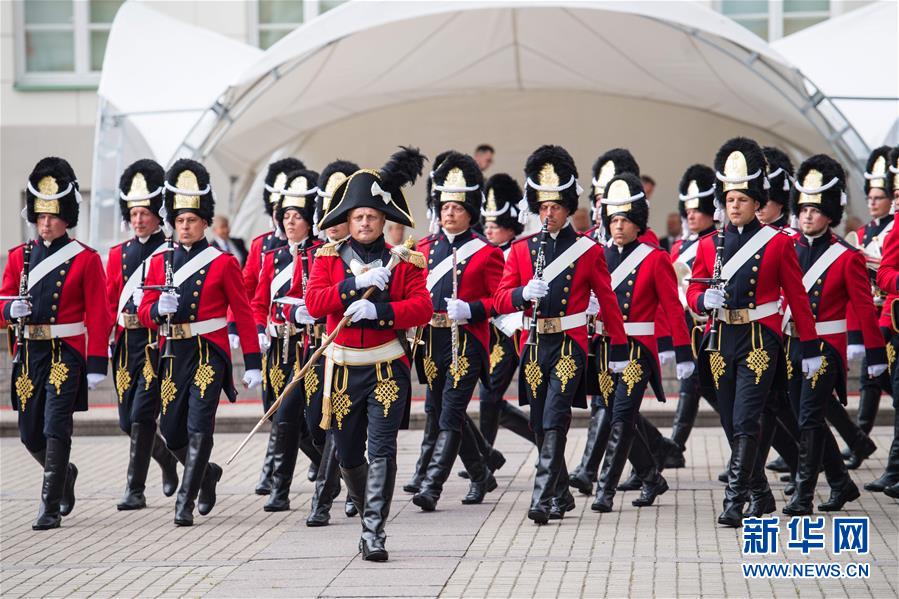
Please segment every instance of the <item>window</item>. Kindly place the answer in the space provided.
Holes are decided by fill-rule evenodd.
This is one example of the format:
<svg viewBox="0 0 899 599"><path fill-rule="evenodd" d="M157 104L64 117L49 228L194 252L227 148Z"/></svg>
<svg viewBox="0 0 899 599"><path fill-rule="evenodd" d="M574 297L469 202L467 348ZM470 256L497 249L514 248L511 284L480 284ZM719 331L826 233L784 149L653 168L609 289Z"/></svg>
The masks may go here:
<svg viewBox="0 0 899 599"><path fill-rule="evenodd" d="M21 86L93 86L98 82L111 23L123 0L18 0L16 4L17 82Z"/></svg>
<svg viewBox="0 0 899 599"><path fill-rule="evenodd" d="M718 0L719 11L764 39L771 41L776 40L827 19L831 16L831 0Z"/></svg>
<svg viewBox="0 0 899 599"><path fill-rule="evenodd" d="M255 6L251 3L251 21L255 21L255 39L251 39L251 43L256 43L261 49L267 49L303 23L346 2L348 0L256 0Z"/></svg>

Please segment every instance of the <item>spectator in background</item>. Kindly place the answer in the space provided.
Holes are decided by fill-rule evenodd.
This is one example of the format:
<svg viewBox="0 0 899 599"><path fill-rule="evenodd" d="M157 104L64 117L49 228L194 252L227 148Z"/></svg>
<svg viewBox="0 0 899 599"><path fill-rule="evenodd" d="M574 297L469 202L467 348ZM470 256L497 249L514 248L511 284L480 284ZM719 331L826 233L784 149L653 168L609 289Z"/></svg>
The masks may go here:
<svg viewBox="0 0 899 599"><path fill-rule="evenodd" d="M856 232L865 225L862 220L855 216L850 215L845 219L844 232L844 236L850 232Z"/></svg>
<svg viewBox="0 0 899 599"><path fill-rule="evenodd" d="M213 234L212 245L223 251L228 252L235 256L242 267L245 263L248 253L243 239L230 237L230 223L227 217L220 215L216 215L213 220L212 231Z"/></svg>
<svg viewBox="0 0 899 599"><path fill-rule="evenodd" d="M656 182L651 176L642 174L640 178L643 184L645 196L647 201L651 200Z"/></svg>
<svg viewBox="0 0 899 599"><path fill-rule="evenodd" d="M670 252L671 249L676 240L680 239L682 235L682 220L678 212L672 212L667 215L666 222L666 236L661 239L659 243L662 248Z"/></svg>
<svg viewBox="0 0 899 599"><path fill-rule="evenodd" d="M392 222L388 222L385 228L386 232L385 237L388 243L394 246L401 245L404 241L405 226Z"/></svg>
<svg viewBox="0 0 899 599"><path fill-rule="evenodd" d="M486 171L492 165L495 151L491 145L487 144L480 144L475 150L474 159L482 172Z"/></svg>
<svg viewBox="0 0 899 599"><path fill-rule="evenodd" d="M575 230L579 233L585 233L593 226L588 211L583 208L579 208L573 213L571 222Z"/></svg>

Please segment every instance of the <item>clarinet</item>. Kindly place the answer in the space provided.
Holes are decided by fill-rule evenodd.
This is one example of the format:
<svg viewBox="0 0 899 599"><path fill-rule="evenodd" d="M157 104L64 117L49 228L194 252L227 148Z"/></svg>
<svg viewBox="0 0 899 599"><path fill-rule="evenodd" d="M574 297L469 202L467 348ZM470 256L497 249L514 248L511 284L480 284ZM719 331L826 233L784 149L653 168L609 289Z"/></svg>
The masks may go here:
<svg viewBox="0 0 899 599"><path fill-rule="evenodd" d="M165 278L164 287L170 290L174 289L173 283L174 277L173 273L174 247L174 231L173 234L167 238L167 245L166 254L164 258L165 264ZM166 331L167 337L164 354L160 357L164 359L174 359L174 355L172 351L172 346L170 342L170 338L172 330L172 325L173 315L169 313L166 317Z"/></svg>
<svg viewBox="0 0 899 599"><path fill-rule="evenodd" d="M281 355L281 364L284 365L288 364L288 359L290 340L290 324L286 319L282 325L281 344L282 342ZM291 255L292 261L295 267L298 246L289 246L289 252ZM304 296L305 298L305 271L303 271L302 275L301 283Z"/></svg>
<svg viewBox="0 0 899 599"><path fill-rule="evenodd" d="M715 260L713 270L711 287L723 289L725 282L720 280L721 274L725 241L725 225L722 221L717 233L715 243ZM710 326L709 333L709 342L706 348L707 351L717 351L718 343L718 325L717 310L713 309L709 311Z"/></svg>
<svg viewBox="0 0 899 599"><path fill-rule="evenodd" d="M539 238L539 245L535 263L534 274L534 278L538 280L542 280L545 263L545 248L547 243L546 238L548 231L548 218L543 222ZM532 314L528 336L526 345L537 346L537 316L540 303L540 299L534 299L532 302Z"/></svg>
<svg viewBox="0 0 899 599"><path fill-rule="evenodd" d="M33 244L30 240L25 245L23 249L23 267L20 280L19 292L19 296L29 302L30 298L28 294L28 280L30 268L30 261ZM24 335L27 317L23 316L16 319L15 328L15 334L17 342L16 352L13 359L13 363L20 363L22 359L22 348L25 342Z"/></svg>
<svg viewBox="0 0 899 599"><path fill-rule="evenodd" d="M459 357L459 326L457 321L453 320L451 323L451 350L452 354L451 369L453 373L457 372ZM455 247L452 250L452 299L458 299L458 282L457 259L457 251Z"/></svg>

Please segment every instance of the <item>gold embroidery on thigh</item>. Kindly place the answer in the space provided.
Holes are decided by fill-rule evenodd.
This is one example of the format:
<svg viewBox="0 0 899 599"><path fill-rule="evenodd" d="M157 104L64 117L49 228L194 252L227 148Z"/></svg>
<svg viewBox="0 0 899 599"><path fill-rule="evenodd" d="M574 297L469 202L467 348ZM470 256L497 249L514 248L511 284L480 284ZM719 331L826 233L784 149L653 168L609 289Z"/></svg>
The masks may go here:
<svg viewBox="0 0 899 599"><path fill-rule="evenodd" d="M376 365L377 384L374 391L375 398L383 407L383 414L385 418L388 416L390 408L399 396L399 387L393 377L392 368L390 363L385 363L387 370L387 376L382 376L381 371L381 363Z"/></svg>
<svg viewBox="0 0 899 599"><path fill-rule="evenodd" d="M751 325L752 346L753 348L747 357L746 361L747 367L756 374L755 384L758 385L762 376L768 367L770 360L768 353L763 347L762 332L759 324L758 335L758 347L756 347L756 323Z"/></svg>
<svg viewBox="0 0 899 599"><path fill-rule="evenodd" d="M539 364L537 361L537 345L533 346L530 346L530 359L526 365L524 371L526 383L529 385L532 397L536 397L538 389L542 383L543 379L543 374Z"/></svg>
<svg viewBox="0 0 899 599"><path fill-rule="evenodd" d="M339 430L342 430L342 421L350 413L351 401L346 391L348 384L348 366L335 366L335 368L342 368L344 375L343 386L339 385L338 381L339 373L335 376L334 384L334 388L331 394L331 412L335 419Z"/></svg>
<svg viewBox="0 0 899 599"><path fill-rule="evenodd" d="M568 349L566 354L565 347L565 343L563 340L559 362L556 365L556 374L560 381L561 385L560 391L564 393L569 381L574 378L577 373L577 366L575 361L572 356L572 341L568 337Z"/></svg>

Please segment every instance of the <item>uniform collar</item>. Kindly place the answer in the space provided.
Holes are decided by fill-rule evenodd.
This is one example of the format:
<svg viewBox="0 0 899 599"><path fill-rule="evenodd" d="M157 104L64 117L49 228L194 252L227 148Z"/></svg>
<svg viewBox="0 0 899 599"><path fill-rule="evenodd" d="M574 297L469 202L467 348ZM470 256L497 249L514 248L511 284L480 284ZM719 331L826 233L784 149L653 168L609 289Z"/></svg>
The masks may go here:
<svg viewBox="0 0 899 599"><path fill-rule="evenodd" d="M572 238L577 235L574 230L569 220L556 234L551 233L549 234L552 239L556 241Z"/></svg>
<svg viewBox="0 0 899 599"><path fill-rule="evenodd" d="M459 233L453 234L448 232L443 228L441 226L441 233L451 245L455 245L455 241L463 242L467 241L473 237L473 234L470 228L463 231Z"/></svg>
<svg viewBox="0 0 899 599"><path fill-rule="evenodd" d="M756 218L754 218L740 230L737 226L729 223L727 227L729 231L742 235L753 234L761 229L762 225L760 221Z"/></svg>
<svg viewBox="0 0 899 599"><path fill-rule="evenodd" d="M193 244L189 246L182 244L180 247L189 255L195 255L209 246L209 244L206 238L203 237Z"/></svg>
<svg viewBox="0 0 899 599"><path fill-rule="evenodd" d="M57 238L49 242L42 239L40 239L41 244L46 248L52 252L66 244L71 240L66 232L64 234Z"/></svg>
<svg viewBox="0 0 899 599"><path fill-rule="evenodd" d="M801 237L803 244L813 248L825 245L830 245L832 237L832 230L828 229L818 235L813 237L802 234Z"/></svg>
<svg viewBox="0 0 899 599"><path fill-rule="evenodd" d="M874 227L878 227L887 224L893 220L894 215L888 214L882 217L872 219L869 223L869 226L873 225Z"/></svg>
<svg viewBox="0 0 899 599"><path fill-rule="evenodd" d="M777 219L768 225L781 228L789 227L789 218L786 212L782 210L781 216Z"/></svg>
<svg viewBox="0 0 899 599"><path fill-rule="evenodd" d="M622 246L618 246L613 243L611 247L614 249L617 249L619 254L627 254L631 252L635 247L641 243L638 238Z"/></svg>
<svg viewBox="0 0 899 599"><path fill-rule="evenodd" d="M380 259L386 249L386 243L382 234L373 242L366 244L361 243L351 237L349 239L350 246L355 252L365 263L369 263L377 259Z"/></svg>
<svg viewBox="0 0 899 599"><path fill-rule="evenodd" d="M157 245L157 242L161 243L165 238L165 236L161 228L160 228L146 238L136 237L137 241L142 245L146 245L150 242L150 245Z"/></svg>

